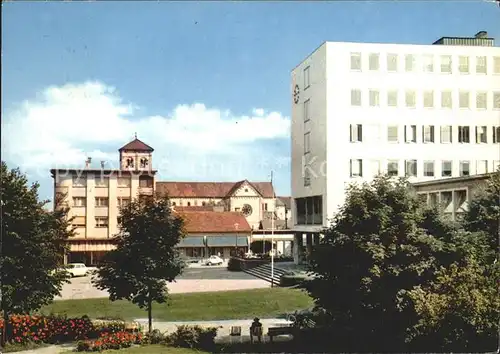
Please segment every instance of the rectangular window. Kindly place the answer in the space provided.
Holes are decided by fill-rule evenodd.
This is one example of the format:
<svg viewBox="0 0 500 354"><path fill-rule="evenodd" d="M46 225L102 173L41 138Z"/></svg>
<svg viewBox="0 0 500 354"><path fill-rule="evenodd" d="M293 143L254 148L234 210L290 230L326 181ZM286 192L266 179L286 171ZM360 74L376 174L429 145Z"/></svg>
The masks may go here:
<svg viewBox="0 0 500 354"><path fill-rule="evenodd" d="M362 175L362 160L360 159L351 159L350 162L350 176L353 177L361 177Z"/></svg>
<svg viewBox="0 0 500 354"><path fill-rule="evenodd" d="M487 126L476 126L476 143L487 143Z"/></svg>
<svg viewBox="0 0 500 354"><path fill-rule="evenodd" d="M448 160L446 161L442 161L442 176L445 177L451 177L452 175L452 161Z"/></svg>
<svg viewBox="0 0 500 354"><path fill-rule="evenodd" d="M417 160L406 160L405 163L405 175L408 177L416 177L417 175Z"/></svg>
<svg viewBox="0 0 500 354"><path fill-rule="evenodd" d="M84 197L73 197L73 206L76 207L86 207L86 198Z"/></svg>
<svg viewBox="0 0 500 354"><path fill-rule="evenodd" d="M479 74L486 74L487 72L487 61L486 56L477 56L476 59L476 73Z"/></svg>
<svg viewBox="0 0 500 354"><path fill-rule="evenodd" d="M98 228L107 228L108 226L108 217L95 217L95 227Z"/></svg>
<svg viewBox="0 0 500 354"><path fill-rule="evenodd" d="M361 94L361 90L357 89L352 89L351 92L351 106L361 106L362 102Z"/></svg>
<svg viewBox="0 0 500 354"><path fill-rule="evenodd" d="M376 90L370 90L369 93L369 102L370 106L374 107L378 107L380 105L379 96L379 92Z"/></svg>
<svg viewBox="0 0 500 354"><path fill-rule="evenodd" d="M435 141L435 133L434 126L429 125L427 126L423 126L423 130L422 132L423 138L423 142L426 143L434 143Z"/></svg>
<svg viewBox="0 0 500 354"><path fill-rule="evenodd" d="M126 197L118 197L117 199L117 203L118 207L124 207L130 204L130 198Z"/></svg>
<svg viewBox="0 0 500 354"><path fill-rule="evenodd" d="M73 218L72 222L72 226L77 227L86 227L86 217L84 216L77 216Z"/></svg>
<svg viewBox="0 0 500 354"><path fill-rule="evenodd" d="M139 187L142 188L152 188L154 183L153 177L149 176L139 176Z"/></svg>
<svg viewBox="0 0 500 354"><path fill-rule="evenodd" d="M441 94L441 107L444 108L451 109L452 107L452 92L450 91L442 91Z"/></svg>
<svg viewBox="0 0 500 354"><path fill-rule="evenodd" d="M488 161L486 160L480 160L476 161L476 173L479 174L483 174L488 172Z"/></svg>
<svg viewBox="0 0 500 354"><path fill-rule="evenodd" d="M493 109L500 109L500 92L493 92Z"/></svg>
<svg viewBox="0 0 500 354"><path fill-rule="evenodd" d="M387 68L388 72L397 72L398 70L398 56L399 55L390 53L391 54L387 54Z"/></svg>
<svg viewBox="0 0 500 354"><path fill-rule="evenodd" d="M452 141L452 126L442 126L441 125L440 130L441 143L451 143Z"/></svg>
<svg viewBox="0 0 500 354"><path fill-rule="evenodd" d="M389 160L387 166L387 175L390 176L398 176L399 174L399 162L396 160Z"/></svg>
<svg viewBox="0 0 500 354"><path fill-rule="evenodd" d="M424 161L424 176L429 177L434 177L434 168L435 164L434 161Z"/></svg>
<svg viewBox="0 0 500 354"><path fill-rule="evenodd" d="M469 176L470 174L470 162L468 161L460 161L460 176Z"/></svg>
<svg viewBox="0 0 500 354"><path fill-rule="evenodd" d="M440 58L440 69L441 73L446 73L448 74L452 72L452 57L449 55L442 55Z"/></svg>
<svg viewBox="0 0 500 354"><path fill-rule="evenodd" d="M465 91L460 91L459 94L459 108L460 108L464 109L469 108L470 98L469 92Z"/></svg>
<svg viewBox="0 0 500 354"><path fill-rule="evenodd" d="M413 72L415 69L415 56L411 54L407 54L406 56L405 54L405 71L408 72Z"/></svg>
<svg viewBox="0 0 500 354"><path fill-rule="evenodd" d="M406 107L415 108L416 104L416 94L414 90L407 90L405 93L405 101Z"/></svg>
<svg viewBox="0 0 500 354"><path fill-rule="evenodd" d="M304 171L304 186L310 186L311 182L310 171L308 168L305 168Z"/></svg>
<svg viewBox="0 0 500 354"><path fill-rule="evenodd" d="M74 176L73 179L73 187L85 187L86 185L86 179L85 179L82 177Z"/></svg>
<svg viewBox="0 0 500 354"><path fill-rule="evenodd" d="M308 132L304 134L304 154L306 154L310 152L310 132Z"/></svg>
<svg viewBox="0 0 500 354"><path fill-rule="evenodd" d="M398 91L396 90L391 90L387 92L387 105L390 107L397 107L398 103Z"/></svg>
<svg viewBox="0 0 500 354"><path fill-rule="evenodd" d="M493 143L500 143L500 126L494 126L493 129Z"/></svg>
<svg viewBox="0 0 500 354"><path fill-rule="evenodd" d="M487 93L485 92L476 92L476 109L486 109L487 107Z"/></svg>
<svg viewBox="0 0 500 354"><path fill-rule="evenodd" d="M430 73L434 72L434 56L432 55L424 55L422 58L422 62L423 70L424 72L428 72Z"/></svg>
<svg viewBox="0 0 500 354"><path fill-rule="evenodd" d="M362 142L362 125L360 124L351 124L350 127L350 141L353 142Z"/></svg>
<svg viewBox="0 0 500 354"><path fill-rule="evenodd" d="M469 57L465 56L459 56L458 60L459 62L459 72L461 73L468 74L469 72Z"/></svg>
<svg viewBox="0 0 500 354"><path fill-rule="evenodd" d="M387 141L389 142L393 142L397 143L399 141L398 136L398 126L388 126L387 129Z"/></svg>
<svg viewBox="0 0 500 354"><path fill-rule="evenodd" d="M470 143L470 127L468 126L459 126L458 129L458 142L461 143Z"/></svg>
<svg viewBox="0 0 500 354"><path fill-rule="evenodd" d="M131 181L130 177L118 177L117 180L117 186L120 187L124 187L129 188L131 185Z"/></svg>
<svg viewBox="0 0 500 354"><path fill-rule="evenodd" d="M496 74L500 74L500 57L493 57L493 73Z"/></svg>
<svg viewBox="0 0 500 354"><path fill-rule="evenodd" d="M108 202L108 198L106 197L96 197L95 200L95 206L98 207L108 207L109 203Z"/></svg>
<svg viewBox="0 0 500 354"><path fill-rule="evenodd" d="M109 178L107 177L102 176L100 177L96 176L95 179L95 186L101 188L107 188L109 184Z"/></svg>
<svg viewBox="0 0 500 354"><path fill-rule="evenodd" d="M424 91L424 107L427 108L433 108L434 106L434 91Z"/></svg>
<svg viewBox="0 0 500 354"><path fill-rule="evenodd" d="M303 75L304 73L304 89L307 89L310 85L310 68L308 65L304 70Z"/></svg>
<svg viewBox="0 0 500 354"><path fill-rule="evenodd" d="M358 53L351 53L350 60L350 66L351 70L354 70L359 71L362 69L361 60L361 53L357 52Z"/></svg>
<svg viewBox="0 0 500 354"><path fill-rule="evenodd" d="M304 122L306 122L310 120L310 99L304 101Z"/></svg>
<svg viewBox="0 0 500 354"><path fill-rule="evenodd" d="M379 61L379 54L377 53L371 53L369 56L369 70L374 71L378 71L379 69L380 64Z"/></svg>
<svg viewBox="0 0 500 354"><path fill-rule="evenodd" d="M416 143L417 141L417 136L416 125L406 125L405 128L405 142L408 143Z"/></svg>

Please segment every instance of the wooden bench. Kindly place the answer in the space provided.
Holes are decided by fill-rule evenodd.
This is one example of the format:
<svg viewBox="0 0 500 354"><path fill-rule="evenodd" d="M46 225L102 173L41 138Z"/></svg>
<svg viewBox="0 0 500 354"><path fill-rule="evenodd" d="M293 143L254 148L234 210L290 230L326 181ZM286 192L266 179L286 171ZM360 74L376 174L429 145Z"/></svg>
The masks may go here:
<svg viewBox="0 0 500 354"><path fill-rule="evenodd" d="M270 339L270 342L273 342L273 338L274 336L285 335L293 335L295 327L270 327L268 330L268 335Z"/></svg>

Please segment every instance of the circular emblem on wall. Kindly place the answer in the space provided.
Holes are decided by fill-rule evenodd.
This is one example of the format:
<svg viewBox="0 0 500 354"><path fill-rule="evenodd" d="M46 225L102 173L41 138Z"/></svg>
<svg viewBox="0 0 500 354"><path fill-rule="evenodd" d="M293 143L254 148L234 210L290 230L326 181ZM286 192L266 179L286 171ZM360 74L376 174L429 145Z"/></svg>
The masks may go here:
<svg viewBox="0 0 500 354"><path fill-rule="evenodd" d="M295 85L294 92L293 90L293 95L294 103L297 104L298 104L300 97L300 90L298 85Z"/></svg>
<svg viewBox="0 0 500 354"><path fill-rule="evenodd" d="M252 207L248 204L244 204L242 208L242 213L247 217L251 215L253 210L252 211Z"/></svg>

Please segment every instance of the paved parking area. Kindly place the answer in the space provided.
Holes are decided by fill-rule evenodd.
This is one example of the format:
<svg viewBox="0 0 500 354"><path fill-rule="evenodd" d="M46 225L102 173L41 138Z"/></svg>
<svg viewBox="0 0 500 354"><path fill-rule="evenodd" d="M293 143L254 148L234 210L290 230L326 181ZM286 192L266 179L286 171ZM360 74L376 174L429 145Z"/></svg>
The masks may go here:
<svg viewBox="0 0 500 354"><path fill-rule="evenodd" d="M176 282L168 284L169 293L173 294L179 293L222 291L259 288L271 287L269 283L242 272L229 272L225 267L190 267L185 269L184 273L178 278ZM61 296L55 298L55 300L97 298L108 297L108 292L99 290L92 285L90 277L72 278L71 283L63 285Z"/></svg>

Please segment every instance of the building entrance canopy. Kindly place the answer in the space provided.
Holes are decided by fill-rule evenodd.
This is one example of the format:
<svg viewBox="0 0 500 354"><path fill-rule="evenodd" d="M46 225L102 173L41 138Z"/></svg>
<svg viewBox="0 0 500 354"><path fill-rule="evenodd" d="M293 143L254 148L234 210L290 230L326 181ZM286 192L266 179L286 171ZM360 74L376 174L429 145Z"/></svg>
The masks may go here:
<svg viewBox="0 0 500 354"><path fill-rule="evenodd" d="M235 235L221 235L219 236L207 236L207 246L210 247L248 247L248 240L247 236Z"/></svg>

